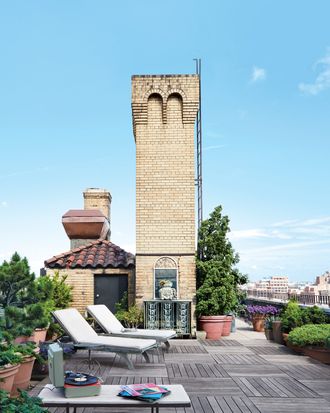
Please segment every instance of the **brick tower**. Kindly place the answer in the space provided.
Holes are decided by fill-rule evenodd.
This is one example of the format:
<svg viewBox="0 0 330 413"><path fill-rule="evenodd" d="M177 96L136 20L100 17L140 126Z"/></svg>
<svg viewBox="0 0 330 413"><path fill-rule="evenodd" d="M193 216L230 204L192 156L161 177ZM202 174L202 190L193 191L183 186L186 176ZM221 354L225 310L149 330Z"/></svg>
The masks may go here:
<svg viewBox="0 0 330 413"><path fill-rule="evenodd" d="M146 75L142 76L132 76L132 103L133 125L136 147L136 302L138 303L159 297L159 290L164 280L170 280L176 291L178 299L194 300L195 294L196 277L195 272L195 182L194 127L199 101L199 79L197 75Z"/></svg>

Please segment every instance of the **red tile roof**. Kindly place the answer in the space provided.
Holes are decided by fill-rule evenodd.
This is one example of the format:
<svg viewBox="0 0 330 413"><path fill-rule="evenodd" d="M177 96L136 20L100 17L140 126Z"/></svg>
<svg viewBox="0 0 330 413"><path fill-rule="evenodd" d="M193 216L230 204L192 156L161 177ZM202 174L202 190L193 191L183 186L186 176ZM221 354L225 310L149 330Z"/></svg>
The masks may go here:
<svg viewBox="0 0 330 413"><path fill-rule="evenodd" d="M111 242L106 240L100 239L56 256L45 261L44 263L47 268L63 269L88 268L123 268L134 267L135 263L135 256L132 254L127 252Z"/></svg>

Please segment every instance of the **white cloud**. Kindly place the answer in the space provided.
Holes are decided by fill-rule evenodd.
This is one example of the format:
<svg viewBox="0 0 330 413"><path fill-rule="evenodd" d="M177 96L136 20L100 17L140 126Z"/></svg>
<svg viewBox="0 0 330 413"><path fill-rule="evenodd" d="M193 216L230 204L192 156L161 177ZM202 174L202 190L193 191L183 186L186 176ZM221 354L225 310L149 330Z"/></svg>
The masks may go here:
<svg viewBox="0 0 330 413"><path fill-rule="evenodd" d="M263 68L259 68L261 67L254 66L252 69L251 77L250 81L251 83L255 83L266 79L266 70Z"/></svg>
<svg viewBox="0 0 330 413"><path fill-rule="evenodd" d="M225 145L212 145L210 146L204 147L203 150L206 151L210 150L219 149L227 146Z"/></svg>
<svg viewBox="0 0 330 413"><path fill-rule="evenodd" d="M330 217L323 217L321 218L314 218L302 220L287 220L270 225L264 228L240 230L234 230L228 235L232 239L254 239L267 238L275 240L293 240L304 241L319 240L325 238L330 238Z"/></svg>
<svg viewBox="0 0 330 413"><path fill-rule="evenodd" d="M229 238L232 239L240 239L259 238L268 238L269 236L270 235L266 233L266 231L259 229L249 229L247 230L239 230L233 231L230 233L229 234Z"/></svg>
<svg viewBox="0 0 330 413"><path fill-rule="evenodd" d="M0 205L2 205L0 206L6 208L8 205L7 201L2 201Z"/></svg>
<svg viewBox="0 0 330 413"><path fill-rule="evenodd" d="M328 48L325 56L320 59L315 63L314 67L315 69L320 67L320 71L313 83L300 83L298 87L300 91L306 94L312 95L316 95L321 92L329 88L330 88L330 48Z"/></svg>

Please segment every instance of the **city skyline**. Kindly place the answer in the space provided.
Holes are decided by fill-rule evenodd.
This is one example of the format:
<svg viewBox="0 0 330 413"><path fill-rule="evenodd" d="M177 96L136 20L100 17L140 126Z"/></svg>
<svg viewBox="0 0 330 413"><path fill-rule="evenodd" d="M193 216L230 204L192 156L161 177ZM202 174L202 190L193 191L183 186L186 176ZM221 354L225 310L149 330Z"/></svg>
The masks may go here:
<svg viewBox="0 0 330 413"><path fill-rule="evenodd" d="M38 272L45 259L69 249L70 243L61 224L61 217L67 210L83 207L82 192L89 187L105 188L112 193L112 242L129 251L135 253L135 146L131 122L131 74L195 73L194 57L202 58L203 164L204 219L219 203L230 220L230 239L241 260L238 268L253 280L269 275L284 274L294 281L308 281L329 270L330 231L328 155L330 151L329 126L330 95L329 2L321 0L319 7L299 2L226 1L203 4L198 2L168 2L169 15L165 16L163 4L152 2L112 4L102 0L93 5L86 2L58 2L53 4L36 1L1 4L0 20L2 64L0 68L0 147L2 158L0 166L0 261L7 259L16 251L27 257L34 271Z"/></svg>

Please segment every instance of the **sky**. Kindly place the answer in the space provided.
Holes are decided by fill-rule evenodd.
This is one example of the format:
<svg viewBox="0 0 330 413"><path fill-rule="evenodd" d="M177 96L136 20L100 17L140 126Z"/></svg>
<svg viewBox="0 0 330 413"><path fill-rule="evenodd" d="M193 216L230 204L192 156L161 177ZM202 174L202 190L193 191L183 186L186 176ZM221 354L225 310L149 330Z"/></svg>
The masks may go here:
<svg viewBox="0 0 330 413"><path fill-rule="evenodd" d="M112 194L112 241L128 251L135 252L135 151L131 115L131 74L166 74L195 73L193 58L202 58L203 181L204 219L219 203L230 220L230 240L240 256L239 268L253 280L274 275L287 275L291 281L310 281L330 268L330 166L330 48L330 1L273 0L161 1L154 0L122 1L13 0L0 2L0 260L8 259L16 251L27 257L33 270L38 273L44 260L69 249L70 244L61 223L61 217L67 210L83 208L83 191L89 187L107 188Z"/></svg>

